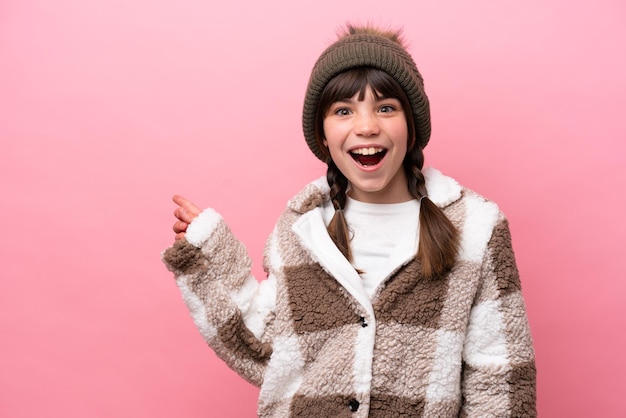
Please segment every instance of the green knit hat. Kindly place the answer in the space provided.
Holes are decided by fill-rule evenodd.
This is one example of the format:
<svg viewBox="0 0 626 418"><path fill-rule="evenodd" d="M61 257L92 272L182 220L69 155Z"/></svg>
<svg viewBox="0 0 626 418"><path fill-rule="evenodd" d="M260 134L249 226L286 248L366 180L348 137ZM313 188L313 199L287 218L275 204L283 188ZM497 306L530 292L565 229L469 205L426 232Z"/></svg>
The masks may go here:
<svg viewBox="0 0 626 418"><path fill-rule="evenodd" d="M331 79L342 72L358 67L369 67L381 70L391 76L404 90L410 103L415 127L417 144L423 149L429 141L431 131L430 120L429 102L424 89L423 80L412 58L400 42L375 33L352 33L344 36L326 49L318 59L312 70L308 85L303 108L303 129L305 138L309 147L320 160L325 161L325 155L319 148L315 138L315 120L317 109L322 92Z"/></svg>

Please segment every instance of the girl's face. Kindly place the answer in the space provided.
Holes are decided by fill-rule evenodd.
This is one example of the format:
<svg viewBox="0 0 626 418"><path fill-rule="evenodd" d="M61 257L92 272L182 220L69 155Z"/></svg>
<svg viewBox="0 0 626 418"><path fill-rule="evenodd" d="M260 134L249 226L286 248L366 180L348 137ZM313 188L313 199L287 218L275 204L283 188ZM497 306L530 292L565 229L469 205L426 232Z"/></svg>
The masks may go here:
<svg viewBox="0 0 626 418"><path fill-rule="evenodd" d="M348 99L343 99L331 104L323 119L324 146L328 147L331 158L350 183L349 194L353 199L369 203L399 203L413 199L408 190L406 174L403 168L403 161L407 152L408 128L404 111L399 100L382 96L377 99L373 93L371 87L367 87L363 100L358 101L359 93Z"/></svg>

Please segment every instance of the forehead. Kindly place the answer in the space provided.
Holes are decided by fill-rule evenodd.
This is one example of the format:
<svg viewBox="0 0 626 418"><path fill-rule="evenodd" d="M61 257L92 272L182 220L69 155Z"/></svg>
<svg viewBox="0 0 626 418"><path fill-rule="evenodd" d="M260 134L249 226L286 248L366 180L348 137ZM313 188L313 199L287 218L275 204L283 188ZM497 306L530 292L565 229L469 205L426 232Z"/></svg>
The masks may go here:
<svg viewBox="0 0 626 418"><path fill-rule="evenodd" d="M393 78L384 72L379 70L368 68L359 68L342 73L334 77L329 83L327 87L330 101L334 101L351 98L358 94L358 100L363 100L367 94L371 94L375 99L386 98L398 98L401 94L401 88Z"/></svg>
<svg viewBox="0 0 626 418"><path fill-rule="evenodd" d="M381 92L374 89L369 85L366 85L364 88L359 90L350 97L337 97L335 101L364 101L370 99L375 101L388 100L400 100L395 97L386 95Z"/></svg>

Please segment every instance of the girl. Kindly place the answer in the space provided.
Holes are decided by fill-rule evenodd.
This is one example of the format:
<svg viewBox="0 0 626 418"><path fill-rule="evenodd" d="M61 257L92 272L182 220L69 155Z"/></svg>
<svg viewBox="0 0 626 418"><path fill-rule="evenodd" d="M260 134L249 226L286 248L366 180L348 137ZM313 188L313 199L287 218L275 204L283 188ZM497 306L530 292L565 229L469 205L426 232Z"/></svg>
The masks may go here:
<svg viewBox="0 0 626 418"><path fill-rule="evenodd" d="M202 211L182 197L176 196L175 244L164 252L163 259L176 278L184 299L202 335L215 352L246 380L261 387L257 414L262 417L380 417L535 416L535 371L534 354L507 222L497 206L435 170L423 169L423 151L430 137L429 105L421 76L397 33L350 26L319 58L312 71L304 102L303 128L308 147L329 166L325 177L309 184L288 203L267 242L263 262L268 278L259 283L250 275L250 261L242 244L235 238L219 214L210 208Z"/></svg>

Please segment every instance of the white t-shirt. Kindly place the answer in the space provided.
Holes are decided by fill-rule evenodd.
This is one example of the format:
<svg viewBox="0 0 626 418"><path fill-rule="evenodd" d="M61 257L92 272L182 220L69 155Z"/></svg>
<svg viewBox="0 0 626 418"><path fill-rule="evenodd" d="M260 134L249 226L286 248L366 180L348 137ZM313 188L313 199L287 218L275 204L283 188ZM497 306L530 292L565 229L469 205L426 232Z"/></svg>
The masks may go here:
<svg viewBox="0 0 626 418"><path fill-rule="evenodd" d="M377 287L391 271L389 267L394 255L409 256L417 251L419 212L420 205L418 200L412 200L407 202L392 204L379 204L365 203L349 198L343 211L350 230L352 239L350 243L354 267L361 272L362 283L368 295L372 297Z"/></svg>

